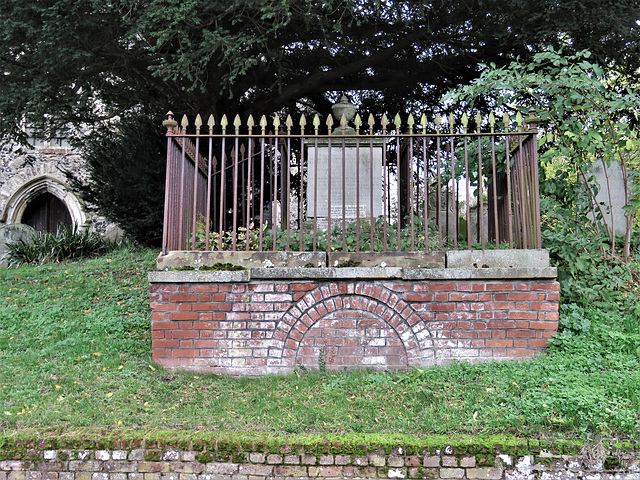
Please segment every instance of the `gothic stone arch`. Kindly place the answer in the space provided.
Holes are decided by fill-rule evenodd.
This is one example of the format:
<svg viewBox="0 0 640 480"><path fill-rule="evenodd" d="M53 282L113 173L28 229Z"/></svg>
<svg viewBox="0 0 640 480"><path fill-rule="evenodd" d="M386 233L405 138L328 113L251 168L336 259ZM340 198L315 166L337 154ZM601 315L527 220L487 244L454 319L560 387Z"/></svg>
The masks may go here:
<svg viewBox="0 0 640 480"><path fill-rule="evenodd" d="M65 205L69 212L74 228L81 230L87 227L88 219L81 200L75 195L67 184L52 176L48 175L40 175L29 180L16 190L8 199L0 221L7 223L21 223L23 216L29 204L45 193L49 193L59 199Z"/></svg>

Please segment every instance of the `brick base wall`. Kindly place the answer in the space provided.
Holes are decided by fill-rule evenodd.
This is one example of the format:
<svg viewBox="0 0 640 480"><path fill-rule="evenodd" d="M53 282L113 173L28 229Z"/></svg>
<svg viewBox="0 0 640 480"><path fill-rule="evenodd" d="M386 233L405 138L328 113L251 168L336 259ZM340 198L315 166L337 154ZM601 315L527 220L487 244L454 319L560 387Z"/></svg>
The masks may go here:
<svg viewBox="0 0 640 480"><path fill-rule="evenodd" d="M153 358L160 366L205 372L250 375L292 372L295 368L341 370L356 368L394 369L439 364L455 359L474 362L498 359L512 359L533 356L543 351L558 325L559 284L553 279L507 279L443 280L363 279L261 279L246 272L224 272L220 275L195 272L155 272L150 277Z"/></svg>

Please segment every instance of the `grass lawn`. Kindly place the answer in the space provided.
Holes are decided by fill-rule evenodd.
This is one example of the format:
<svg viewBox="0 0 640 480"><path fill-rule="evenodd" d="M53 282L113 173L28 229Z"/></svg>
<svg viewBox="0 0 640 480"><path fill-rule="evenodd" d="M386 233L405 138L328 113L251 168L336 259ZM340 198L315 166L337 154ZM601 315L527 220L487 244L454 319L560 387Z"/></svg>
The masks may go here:
<svg viewBox="0 0 640 480"><path fill-rule="evenodd" d="M582 437L599 436L640 437L640 330L637 319L621 319L600 309L593 318L591 332L564 339L545 356L529 361L471 365L456 363L445 367L392 373L359 372L344 374L303 373L261 378L242 378L167 372L151 363L151 351L147 272L153 268L156 251L123 249L95 259L0 270L0 429L7 430L61 426L68 429L91 427L151 429L159 428L276 433L402 433L418 435L437 433L507 433L537 436L560 435Z"/></svg>

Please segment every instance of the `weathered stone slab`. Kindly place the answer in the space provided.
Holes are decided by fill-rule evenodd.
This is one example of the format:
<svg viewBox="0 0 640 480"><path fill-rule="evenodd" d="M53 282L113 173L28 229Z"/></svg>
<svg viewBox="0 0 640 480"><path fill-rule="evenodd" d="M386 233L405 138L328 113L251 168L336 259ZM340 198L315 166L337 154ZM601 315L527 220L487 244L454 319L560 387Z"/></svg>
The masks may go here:
<svg viewBox="0 0 640 480"><path fill-rule="evenodd" d="M8 252L7 245L16 243L22 240L28 243L32 242L32 237L37 231L30 226L23 224L10 224L6 225L0 226L0 269L8 266L9 262L6 256Z"/></svg>
<svg viewBox="0 0 640 480"><path fill-rule="evenodd" d="M550 266L549 251L545 249L513 249L505 250L468 250L446 251L446 268L542 268Z"/></svg>
<svg viewBox="0 0 640 480"><path fill-rule="evenodd" d="M148 276L149 282L154 283L245 283L249 281L251 272L247 271L163 271L149 272Z"/></svg>
<svg viewBox="0 0 640 480"><path fill-rule="evenodd" d="M349 261L354 262L358 262L358 267L390 267L413 268L445 268L445 252L336 252L328 254L328 267L335 267Z"/></svg>
<svg viewBox="0 0 640 480"><path fill-rule="evenodd" d="M399 267L344 267L342 268L253 268L250 275L252 279L317 279L321 280L326 279L379 279L402 278L402 269Z"/></svg>
<svg viewBox="0 0 640 480"><path fill-rule="evenodd" d="M435 269L404 269L401 277L405 280L444 280L501 279L555 279L557 276L557 267L544 267L542 268L457 268Z"/></svg>
<svg viewBox="0 0 640 480"><path fill-rule="evenodd" d="M322 267L326 265L326 254L322 252L271 252L221 251L172 251L165 255L160 255L157 260L157 270L168 270L188 266L198 269L204 266L211 266L217 263L228 263L242 266L246 268L259 267L269 268L274 267L302 267L307 266Z"/></svg>

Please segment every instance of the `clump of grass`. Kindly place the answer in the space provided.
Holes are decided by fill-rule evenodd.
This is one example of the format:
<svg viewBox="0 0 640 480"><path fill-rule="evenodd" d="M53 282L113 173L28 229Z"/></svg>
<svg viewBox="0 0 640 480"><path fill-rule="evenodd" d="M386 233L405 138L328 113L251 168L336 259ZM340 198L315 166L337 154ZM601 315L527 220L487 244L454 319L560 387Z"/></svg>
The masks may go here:
<svg viewBox="0 0 640 480"><path fill-rule="evenodd" d="M21 241L7 245L9 263L14 266L24 264L41 264L95 256L105 253L119 246L123 242L109 242L104 240L101 235L88 229L81 232L75 229L60 228L56 233L36 233L32 235L30 242Z"/></svg>

